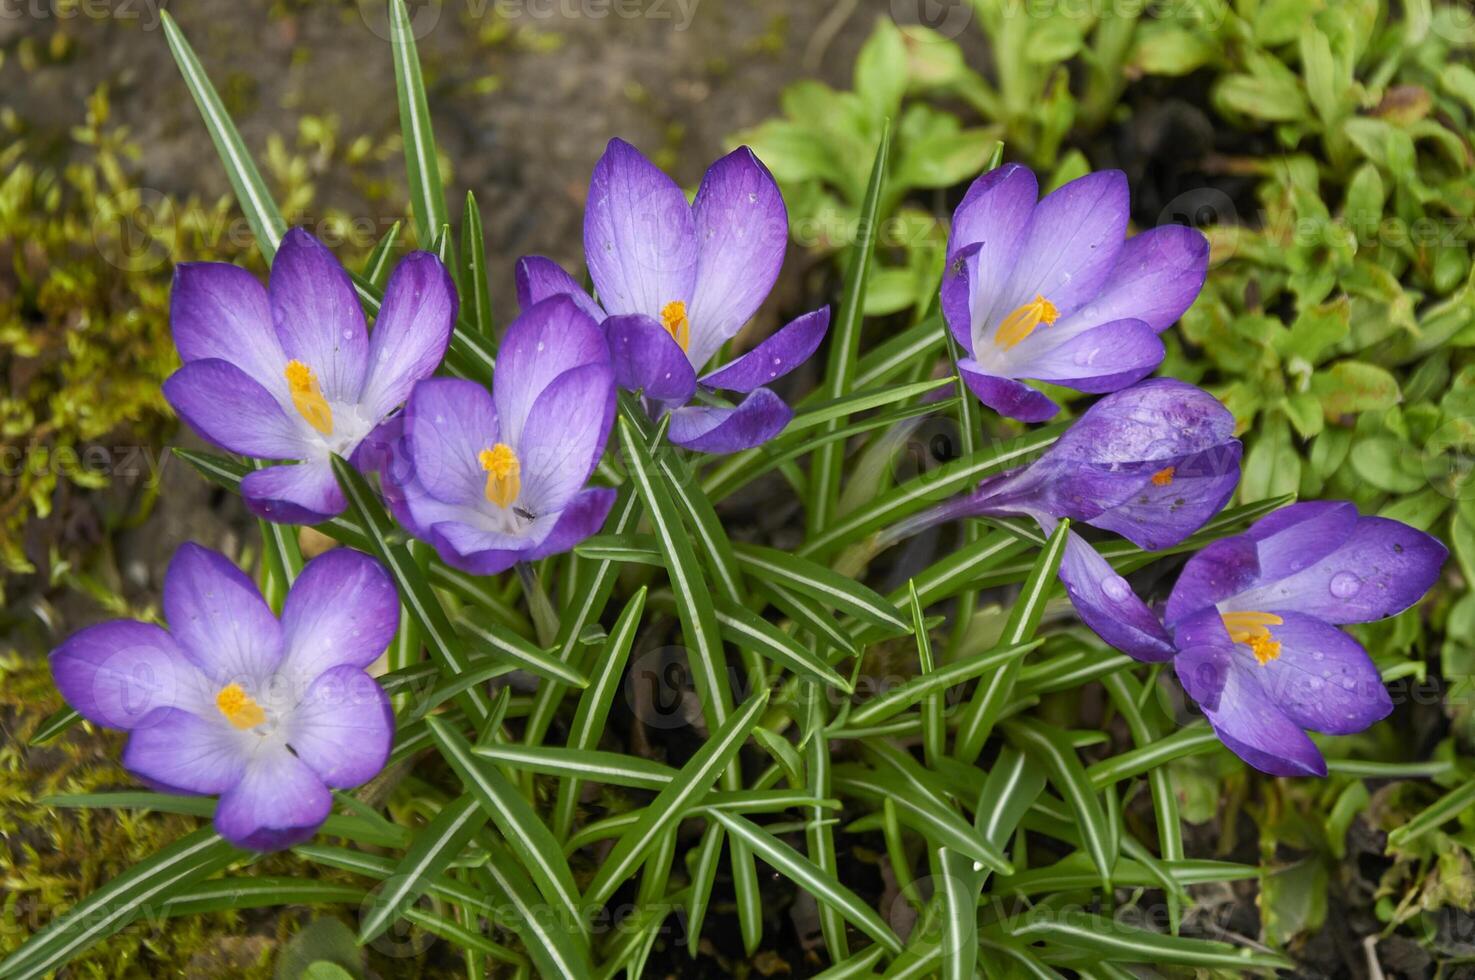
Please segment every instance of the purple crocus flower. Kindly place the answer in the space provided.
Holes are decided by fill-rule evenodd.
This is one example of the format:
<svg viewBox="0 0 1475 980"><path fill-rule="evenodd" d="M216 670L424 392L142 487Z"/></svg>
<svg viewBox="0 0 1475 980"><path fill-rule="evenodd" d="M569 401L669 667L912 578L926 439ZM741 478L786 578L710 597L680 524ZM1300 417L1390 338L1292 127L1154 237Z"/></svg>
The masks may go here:
<svg viewBox="0 0 1475 980"><path fill-rule="evenodd" d="M171 299L171 329L184 366L164 383L164 394L179 415L207 440L228 451L264 459L294 461L254 471L244 478L240 491L249 509L259 517L282 523L317 523L341 513L347 506L329 462L333 453L350 459L368 434L406 398L414 382L433 373L445 354L458 306L450 277L436 256L420 251L404 258L391 275L372 336L348 275L326 247L303 229L293 229L281 240L266 289L244 269L222 263L187 263L177 269Z"/></svg>
<svg viewBox="0 0 1475 980"><path fill-rule="evenodd" d="M985 480L975 491L906 522L907 534L947 519L968 516L1022 516L1034 519L1045 533L1052 533L1062 517L1119 534L1147 551L1176 546L1224 507L1237 485L1242 446L1233 436L1234 416L1211 395L1189 384L1171 379L1151 379L1101 399L1079 418L1038 460L1020 469ZM1108 643L1140 660L1165 661L1173 656L1173 643L1159 619L1085 539L1070 531L1058 575L1082 620Z"/></svg>
<svg viewBox="0 0 1475 980"><path fill-rule="evenodd" d="M963 380L983 403L1006 416L1027 422L1041 422L1055 415L1059 407L1047 396L1018 379L1037 379L1091 393L1107 393L1129 386L1152 372L1165 356L1159 335L1192 304L1205 282L1209 250L1205 236L1193 228L1167 224L1126 239L1129 209L1127 180L1121 171L1100 171L1071 181L1037 201L1037 180L1028 168L1011 163L977 177L954 214L941 299L945 320L967 355L957 365Z"/></svg>
<svg viewBox="0 0 1475 980"><path fill-rule="evenodd" d="M1304 730L1349 735L1369 727L1392 711L1392 702L1370 657L1339 625L1370 622L1394 615L1416 603L1436 581L1448 551L1436 538L1394 520L1360 516L1351 502L1322 501L1294 504L1266 516L1241 535L1213 543L1188 560L1167 603L1164 616L1176 646L1175 670L1189 695L1199 704L1222 743L1255 768L1275 776L1326 775L1326 763Z"/></svg>
<svg viewBox="0 0 1475 980"><path fill-rule="evenodd" d="M221 554L190 543L177 550L166 573L163 604L170 630L135 620L112 620L77 632L50 655L55 685L78 712L95 724L130 732L121 763L136 777L162 792L220 796L214 824L221 835L240 847L264 851L285 848L309 839L330 813L332 789L359 786L381 771L388 757L395 725L386 693L364 670L386 649L398 626L399 604L392 582L379 564L364 554L344 549L330 551L309 562L288 592L279 622L249 578Z"/></svg>
<svg viewBox="0 0 1475 980"><path fill-rule="evenodd" d="M403 430L381 475L387 501L399 522L417 536L433 544L446 563L479 574L496 574L514 565L564 551L600 529L615 498L613 489L584 487L603 452L615 412L615 387L605 338L597 323L569 296L558 294L533 305L511 323L500 346L492 393L472 381L433 378L415 385L403 415Z"/></svg>
<svg viewBox="0 0 1475 980"><path fill-rule="evenodd" d="M788 239L787 212L780 192L768 169L744 146L711 165L691 205L677 184L629 144L614 138L594 168L583 228L586 262L600 302L596 304L560 266L545 257L525 257L517 267L517 292L523 308L553 294L571 294L585 312L604 322L619 387L642 391L656 409L671 412L669 438L676 444L704 452L727 453L759 445L778 434L793 416L791 408L765 385L797 368L816 351L829 326L828 306L799 317L747 353L708 375L697 376L717 351L749 321L770 292L781 268ZM690 405L699 388L746 394L738 406Z"/></svg>

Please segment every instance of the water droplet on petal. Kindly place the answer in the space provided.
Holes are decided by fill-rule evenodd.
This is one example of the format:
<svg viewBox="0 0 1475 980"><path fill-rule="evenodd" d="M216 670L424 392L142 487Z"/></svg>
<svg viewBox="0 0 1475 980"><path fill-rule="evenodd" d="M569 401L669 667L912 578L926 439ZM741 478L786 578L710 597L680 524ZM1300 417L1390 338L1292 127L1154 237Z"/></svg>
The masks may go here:
<svg viewBox="0 0 1475 980"><path fill-rule="evenodd" d="M1350 599L1356 595L1362 586L1362 581L1358 575L1350 571L1341 571L1332 577L1329 586L1330 591L1333 596L1340 599Z"/></svg>
<svg viewBox="0 0 1475 980"><path fill-rule="evenodd" d="M1124 579L1119 576L1111 576L1102 580L1101 586L1106 595L1114 601L1120 602L1126 599L1130 594L1130 588Z"/></svg>

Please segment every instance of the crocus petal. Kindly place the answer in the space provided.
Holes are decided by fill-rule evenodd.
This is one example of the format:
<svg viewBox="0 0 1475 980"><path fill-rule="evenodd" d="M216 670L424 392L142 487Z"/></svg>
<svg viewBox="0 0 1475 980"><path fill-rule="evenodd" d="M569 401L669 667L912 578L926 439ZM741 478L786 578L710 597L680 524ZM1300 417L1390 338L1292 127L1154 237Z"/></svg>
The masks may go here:
<svg viewBox="0 0 1475 980"><path fill-rule="evenodd" d="M176 269L170 296L170 320L173 339L183 362L217 358L235 364L285 405L290 401L284 372L287 359L273 327L266 289L249 271L224 263L181 263Z"/></svg>
<svg viewBox="0 0 1475 980"><path fill-rule="evenodd" d="M1209 243L1203 233L1187 226L1167 225L1145 231L1127 240L1101 292L1057 326L1066 332L1077 332L1099 324L1127 318L1141 320L1159 333L1172 325L1192 304L1200 292L1206 278L1209 256Z"/></svg>
<svg viewBox="0 0 1475 980"><path fill-rule="evenodd" d="M283 646L281 626L251 580L236 565L218 553L193 543L185 543L175 552L164 577L163 610L175 641L214 684L222 686L235 682L256 682L270 676L281 658Z"/></svg>
<svg viewBox="0 0 1475 980"><path fill-rule="evenodd" d="M642 313L655 316L667 304L674 301L690 302L696 270L697 250L693 213L681 189L630 144L614 138L594 168L589 187L583 234L586 261L602 307L611 314Z"/></svg>
<svg viewBox="0 0 1475 980"><path fill-rule="evenodd" d="M234 364L218 359L202 359L187 363L163 383L163 394L177 414L205 439L226 450L244 455L272 459L301 459L311 454L304 422L289 416L271 393Z"/></svg>
<svg viewBox="0 0 1475 980"><path fill-rule="evenodd" d="M346 501L329 461L324 458L293 465L274 466L250 472L242 479L241 492L248 509L257 516L273 522L295 524L317 524L340 514L346 509Z"/></svg>
<svg viewBox="0 0 1475 980"><path fill-rule="evenodd" d="M964 247L950 257L944 272L940 289L940 306L947 326L960 347L971 357L974 353L973 326L974 283L980 275L979 270L981 243L974 243Z"/></svg>
<svg viewBox="0 0 1475 980"><path fill-rule="evenodd" d="M697 262L689 312L691 331L690 360L698 369L754 315L771 290L781 268L788 239L788 217L782 196L771 174L747 146L742 146L713 163L706 173L692 204Z"/></svg>
<svg viewBox="0 0 1475 980"><path fill-rule="evenodd" d="M1041 392L1021 382L985 373L973 358L964 358L957 363L958 372L968 387L983 404L1006 417L1029 423L1048 421L1059 411L1059 406Z"/></svg>
<svg viewBox="0 0 1475 980"><path fill-rule="evenodd" d="M197 711L208 704L204 695L204 678L167 632L155 625L129 620L116 620L86 628L72 635L49 656L54 682L69 704L88 720L108 728L133 729L155 709L175 706Z"/></svg>
<svg viewBox="0 0 1475 980"><path fill-rule="evenodd" d="M215 829L228 840L240 848L265 851L284 849L310 839L332 810L332 795L312 768L284 748L259 751L252 759L241 779L221 797L215 816Z"/></svg>
<svg viewBox="0 0 1475 980"><path fill-rule="evenodd" d="M274 327L288 358L298 360L312 370L327 401L334 403L356 403L363 385L367 359L368 337L364 315L345 269L324 245L303 229L292 229L284 236L273 261L269 283L269 297Z"/></svg>
<svg viewBox="0 0 1475 980"><path fill-rule="evenodd" d="M534 403L517 449L522 464L520 503L533 514L561 511L584 485L602 455L615 412L614 377L608 364L589 364L567 372L553 381Z"/></svg>
<svg viewBox="0 0 1475 980"><path fill-rule="evenodd" d="M753 390L736 408L689 406L673 410L668 435L673 443L697 451L720 454L734 452L760 445L779 434L792 417L792 410L779 396L764 387Z"/></svg>
<svg viewBox="0 0 1475 980"><path fill-rule="evenodd" d="M1147 466L1195 454L1233 440L1234 416L1210 394L1190 384L1167 378L1153 378L1102 398L1078 419L1049 450L1045 458L1054 463L1064 460L1085 461L1101 466L1117 467L1128 464Z"/></svg>
<svg viewBox="0 0 1475 980"><path fill-rule="evenodd" d="M1326 775L1325 760L1303 730L1278 707L1261 684L1253 658L1247 665L1242 658L1234 658L1227 673L1217 709L1205 709L1205 714L1221 741L1233 752L1256 769L1277 776Z"/></svg>
<svg viewBox="0 0 1475 980"><path fill-rule="evenodd" d="M383 302L369 341L367 373L359 399L361 411L366 417L378 420L405 401L415 381L431 376L444 357L457 315L457 296L450 275L437 257L429 252L415 252L403 259L395 269L386 286Z"/></svg>
<svg viewBox="0 0 1475 980"><path fill-rule="evenodd" d="M464 379L434 378L419 382L412 391L405 412L405 439L416 480L425 491L442 501L463 504L482 500L485 494L486 472L479 461L479 454L498 443L510 441L502 430L492 395L477 383Z"/></svg>
<svg viewBox="0 0 1475 980"><path fill-rule="evenodd" d="M1205 608L1175 627L1173 638L1178 650L1173 659L1175 672L1188 695L1205 710L1217 710L1232 662L1236 655L1233 643L1216 608Z"/></svg>
<svg viewBox="0 0 1475 980"><path fill-rule="evenodd" d="M525 560L535 560L568 551L587 538L600 531L617 496L613 488L595 487L580 491L558 516L556 524L541 542L526 553Z"/></svg>
<svg viewBox="0 0 1475 980"><path fill-rule="evenodd" d="M515 268L515 288L520 310L525 311L543 300L556 295L569 295L581 309L596 321L604 320L604 312L572 276L553 260L540 256L528 256L519 260Z"/></svg>
<svg viewBox="0 0 1475 980"><path fill-rule="evenodd" d="M673 336L651 317L640 314L612 316L604 323L616 383L623 389L643 392L649 397L667 403L685 404L695 392L696 382L695 373L687 356Z"/></svg>
<svg viewBox="0 0 1475 980"><path fill-rule="evenodd" d="M1241 535L1212 542L1191 557L1180 572L1165 607L1165 622L1171 626L1199 611L1213 607L1222 600L1242 591L1259 578L1259 564L1254 542Z"/></svg>
<svg viewBox="0 0 1475 980"><path fill-rule="evenodd" d="M394 730L393 712L388 698L379 684L359 668L341 664L323 672L311 685L290 719L287 740L292 750L330 788L346 789L367 782L382 770L389 756Z"/></svg>
<svg viewBox="0 0 1475 980"><path fill-rule="evenodd" d="M533 538L524 539L485 530L470 521L451 520L433 524L430 529L429 539L444 562L456 568L478 575L495 575L507 570L526 557Z"/></svg>
<svg viewBox="0 0 1475 980"><path fill-rule="evenodd" d="M607 362L610 356L604 335L598 323L586 313L568 296L556 296L538 303L517 317L508 328L499 348L493 396L501 429L501 439L513 446L519 445L523 427L534 402L547 386L561 374L586 364Z"/></svg>
<svg viewBox="0 0 1475 980"><path fill-rule="evenodd" d="M399 599L393 583L383 566L370 556L347 548L335 548L308 562L286 595L281 618L285 651L281 670L293 677L309 680L329 669L345 665L355 668L367 667L388 647L399 624Z"/></svg>
<svg viewBox="0 0 1475 980"><path fill-rule="evenodd" d="M1219 512L1232 496L1239 481L1241 446L1237 441L1184 459L1173 466L1173 472L1159 471L1165 478L1144 480L1128 499L1089 519L1094 526L1116 532L1144 549L1159 550L1177 545Z"/></svg>
<svg viewBox="0 0 1475 980"><path fill-rule="evenodd" d="M1172 657L1173 647L1167 634L1152 611L1137 597L1128 583L1080 536L1070 531L1058 576L1082 621L1110 645L1137 659L1145 661L1166 661ZM1053 530L1054 521L1041 519L1040 524L1048 534Z"/></svg>
<svg viewBox="0 0 1475 980"><path fill-rule="evenodd" d="M978 245L977 259L968 263L969 286L967 328L970 337L991 327L1013 308L1006 306L1006 285L1015 269L1038 196L1038 186L1035 176L1028 168L1015 164L1006 164L976 178L954 213L947 253L951 261L970 245ZM976 351L971 339L964 345L972 352Z"/></svg>
<svg viewBox="0 0 1475 980"><path fill-rule="evenodd" d="M1064 318L1096 296L1108 278L1123 247L1128 218L1129 196L1126 176L1118 170L1096 171L1068 183L1042 198L1032 212L1010 278L999 294L1005 301L994 309L995 318L1043 294Z"/></svg>
<svg viewBox="0 0 1475 980"><path fill-rule="evenodd" d="M124 768L162 791L204 795L213 795L229 791L242 777L255 735L233 729L221 715L203 716L175 708L163 708L147 718L131 732L121 758Z"/></svg>
<svg viewBox="0 0 1475 980"><path fill-rule="evenodd" d="M705 387L732 391L748 392L782 377L800 366L816 352L827 331L830 320L830 310L828 306L796 318L750 351L717 370L702 377L701 382Z"/></svg>
<svg viewBox="0 0 1475 980"><path fill-rule="evenodd" d="M1019 346L1017 360L1011 361L1011 374L1056 383L1089 393L1109 393L1132 385L1154 371L1164 358L1165 349L1161 339L1143 322L1136 320L1119 320L1099 326L1050 346L1026 349L1025 345L1047 331L1039 331Z"/></svg>
<svg viewBox="0 0 1475 980"><path fill-rule="evenodd" d="M1395 520L1373 517L1360 517L1352 535L1342 547L1315 564L1291 576L1261 584L1226 601L1237 609L1293 609L1333 624L1369 622L1395 615L1417 602L1437 580L1448 551L1437 539Z"/></svg>
<svg viewBox="0 0 1475 980"><path fill-rule="evenodd" d="M1359 516L1355 505L1345 501L1307 501L1289 505L1262 518L1244 533L1245 539L1255 544L1261 579L1267 581L1289 576L1315 564L1347 543L1356 531Z"/></svg>
<svg viewBox="0 0 1475 980"><path fill-rule="evenodd" d="M1280 644L1278 655L1264 664L1250 667L1258 673L1263 688L1292 721L1304 728L1328 734L1349 734L1362 731L1391 713L1393 704L1375 665L1360 644L1342 630L1307 615L1289 610L1266 610L1280 616L1283 623L1269 627L1274 640Z"/></svg>

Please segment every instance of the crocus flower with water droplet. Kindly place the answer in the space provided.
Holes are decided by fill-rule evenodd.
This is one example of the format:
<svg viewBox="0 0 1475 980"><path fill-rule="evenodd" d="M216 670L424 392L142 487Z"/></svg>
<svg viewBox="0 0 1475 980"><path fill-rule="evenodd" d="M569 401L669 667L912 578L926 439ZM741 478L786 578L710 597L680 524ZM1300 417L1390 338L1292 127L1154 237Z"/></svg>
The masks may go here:
<svg viewBox="0 0 1475 980"><path fill-rule="evenodd" d="M165 576L163 606L169 629L134 620L115 620L78 631L50 655L56 686L81 716L98 725L130 732L121 762L130 773L162 792L220 796L214 822L221 835L242 848L275 851L309 839L330 813L331 790L359 786L381 771L389 755L394 719L384 690L363 670L388 647L398 624L399 602L392 583L381 565L364 554L339 548L309 561L288 592L279 621L250 579L221 554L190 543L177 550Z"/></svg>
<svg viewBox="0 0 1475 980"><path fill-rule="evenodd" d="M495 574L515 565L564 551L600 529L614 501L614 490L584 486L603 452L615 412L615 386L604 336L598 325L571 297L558 295L533 305L510 324L499 349L492 393L471 381L439 378L422 381L412 391L402 418L402 433L377 435L375 441L388 446L389 460L379 469L387 501L400 524L433 545L448 564L479 574Z"/></svg>
<svg viewBox="0 0 1475 980"><path fill-rule="evenodd" d="M1063 517L1119 534L1146 550L1160 550L1181 542L1221 509L1237 487L1242 446L1233 436L1234 416L1211 395L1191 385L1171 379L1152 379L1105 397L1090 408L1035 463L984 481L975 492L917 516L903 526L909 533L920 527L963 516L1022 516L1034 519L1048 535ZM1070 531L1059 574L1081 619L1107 642L1138 659L1163 662L1173 656L1173 642L1157 617L1085 539Z"/></svg>
<svg viewBox="0 0 1475 980"><path fill-rule="evenodd" d="M691 205L677 184L628 143L613 139L593 171L584 224L584 249L598 304L558 265L543 257L524 257L517 269L517 292L523 308L553 294L571 294L586 312L604 322L619 387L642 391L654 409L671 412L669 436L674 443L704 452L727 453L758 445L778 434L793 416L790 407L765 385L796 369L816 351L829 325L828 306L799 317L734 361L698 378L698 372L754 315L771 290L783 262L788 236L787 212L776 182L750 149L741 147L710 166ZM689 404L700 390L737 392L746 396L737 406Z"/></svg>
<svg viewBox="0 0 1475 980"><path fill-rule="evenodd" d="M1037 201L1037 179L1027 168L1012 163L984 174L974 181L954 214L941 297L945 320L967 355L957 364L961 377L982 402L1003 415L1028 422L1046 421L1059 410L1053 400L1019 379L1036 379L1090 393L1109 393L1126 387L1153 372L1165 354L1159 335L1191 305L1205 282L1209 251L1206 236L1192 228L1168 224L1126 239L1129 208L1126 177L1119 171L1096 172L1067 183Z"/></svg>
<svg viewBox="0 0 1475 980"><path fill-rule="evenodd" d="M1432 587L1448 554L1444 546L1429 535L1394 520L1361 516L1350 502L1320 501L1295 504L1262 518L1243 534L1210 544L1187 562L1167 602L1164 619L1176 645L1175 669L1188 694L1200 705L1221 741L1254 768L1275 775L1326 775L1326 763L1305 731L1349 735L1369 727L1392 711L1392 702L1368 653L1338 626L1380 620L1411 607Z"/></svg>
<svg viewBox="0 0 1475 980"><path fill-rule="evenodd" d="M372 336L348 275L325 246L300 228L286 234L274 258L267 289L245 270L222 263L185 263L177 269L170 302L173 335L184 366L164 383L164 394L177 413L205 439L231 452L263 459L293 461L254 471L242 480L241 493L248 507L261 518L284 523L316 523L341 513L347 506L329 462L333 453L351 459L367 435L407 397L414 382L431 374L443 359L456 315L457 298L449 275L435 255L419 251L404 258L391 275Z"/></svg>

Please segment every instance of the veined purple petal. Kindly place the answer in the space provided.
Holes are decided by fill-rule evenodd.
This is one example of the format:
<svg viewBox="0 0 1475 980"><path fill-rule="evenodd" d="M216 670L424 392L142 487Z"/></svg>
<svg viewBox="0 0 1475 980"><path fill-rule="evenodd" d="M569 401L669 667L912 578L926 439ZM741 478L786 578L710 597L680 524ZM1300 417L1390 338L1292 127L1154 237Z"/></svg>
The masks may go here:
<svg viewBox="0 0 1475 980"><path fill-rule="evenodd" d="M1191 557L1183 567L1166 604L1165 620L1171 627L1199 611L1210 609L1217 617L1216 603L1243 590L1259 578L1259 566L1255 545L1243 534L1211 543Z"/></svg>
<svg viewBox="0 0 1475 980"><path fill-rule="evenodd" d="M968 387L981 402L1001 415L1024 422L1044 422L1053 417L1060 407L1044 394L1020 381L986 374L972 358L965 358L957 363L958 372Z"/></svg>
<svg viewBox="0 0 1475 980"><path fill-rule="evenodd" d="M1221 741L1233 752L1256 769L1277 776L1325 775L1327 770L1321 754L1302 729L1277 706L1261 684L1253 658L1246 664L1243 657L1231 659L1217 709L1205 709L1205 714Z"/></svg>
<svg viewBox="0 0 1475 980"><path fill-rule="evenodd" d="M416 480L427 493L447 503L467 504L484 499L487 475L479 461L480 453L509 440L500 423L493 396L477 383L464 379L432 378L418 383L412 390L405 412L405 439ZM499 364L498 383L503 380L502 368Z"/></svg>
<svg viewBox="0 0 1475 980"><path fill-rule="evenodd" d="M1187 694L1207 712L1220 709L1222 694L1235 656L1232 646L1216 614L1211 617L1219 624L1217 632L1220 636L1217 641L1186 643L1179 637L1179 650L1172 659L1175 673Z"/></svg>
<svg viewBox="0 0 1475 980"><path fill-rule="evenodd" d="M176 267L170 298L171 331L182 362L219 358L233 363L285 405L291 403L284 373L287 359L272 324L266 288L248 271L225 263L182 263Z"/></svg>
<svg viewBox="0 0 1475 980"><path fill-rule="evenodd" d="M287 358L300 361L315 373L323 395L331 403L357 403L365 379L368 339L365 318L347 273L328 249L309 233L299 228L288 231L278 249L270 272L269 295L273 323Z"/></svg>
<svg viewBox="0 0 1475 980"><path fill-rule="evenodd" d="M779 396L764 387L753 390L735 409L705 406L687 406L673 410L668 434L671 442L692 450L717 454L730 453L760 445L779 434L792 417L792 410Z"/></svg>
<svg viewBox="0 0 1475 980"><path fill-rule="evenodd" d="M611 316L604 323L616 383L623 389L644 392L648 397L667 403L684 404L695 393L696 377L690 361L673 336L651 317L640 314Z"/></svg>
<svg viewBox="0 0 1475 980"><path fill-rule="evenodd" d="M995 306L995 319L1041 294L1050 301L1064 318L1098 295L1109 276L1124 245L1130 199L1126 177L1121 171L1108 170L1090 173L1066 184L1042 198L1032 212L1008 283L1001 289L1002 303Z"/></svg>
<svg viewBox="0 0 1475 980"><path fill-rule="evenodd" d="M346 509L347 504L329 461L324 458L296 464L275 466L249 472L242 481L241 492L248 509L258 517L278 523L301 524L317 524L340 514Z"/></svg>
<svg viewBox="0 0 1475 980"><path fill-rule="evenodd" d="M161 791L201 795L214 795L228 791L242 778L255 735L233 729L220 713L202 716L176 708L162 708L146 719L131 732L121 758L123 767Z"/></svg>
<svg viewBox="0 0 1475 980"><path fill-rule="evenodd" d="M700 379L705 387L742 392L748 392L784 376L803 364L816 352L827 331L830 320L830 308L826 306L797 318L745 354Z"/></svg>
<svg viewBox="0 0 1475 980"><path fill-rule="evenodd" d="M433 524L429 536L439 555L449 565L477 575L496 575L513 567L518 562L526 559L532 540L485 530L467 521L449 520Z"/></svg>
<svg viewBox="0 0 1475 980"><path fill-rule="evenodd" d="M1375 665L1361 645L1343 631L1316 618L1290 610L1273 610L1284 622L1268 628L1280 646L1278 655L1264 664L1246 662L1259 676L1262 686L1289 719L1301 727L1328 734L1349 734L1362 731L1391 713L1393 704ZM1245 656L1252 657L1244 647L1238 648Z"/></svg>
<svg viewBox="0 0 1475 980"><path fill-rule="evenodd" d="M691 328L690 361L698 369L754 315L771 290L781 268L788 240L788 217L782 196L771 174L747 146L742 146L713 163L706 173L691 206L697 255L689 314Z"/></svg>
<svg viewBox="0 0 1475 980"><path fill-rule="evenodd" d="M951 256L944 271L940 291L940 305L946 324L959 345L971 358L974 353L973 324L974 284L980 276L979 263L980 242L964 246Z"/></svg>
<svg viewBox="0 0 1475 980"><path fill-rule="evenodd" d="M309 680L335 667L365 668L382 654L392 640L399 623L399 599L393 583L383 566L374 558L348 548L335 548L308 562L286 595L281 617L285 654L280 670L292 677Z"/></svg>
<svg viewBox="0 0 1475 980"><path fill-rule="evenodd" d="M49 656L54 682L69 704L89 721L113 729L133 729L155 709L173 706L197 711L208 704L203 676L166 631L157 626L131 620L114 620L83 629L70 637Z"/></svg>
<svg viewBox="0 0 1475 980"><path fill-rule="evenodd" d="M1116 532L1144 549L1159 550L1176 545L1195 532L1220 511L1232 496L1239 481L1241 445L1236 440L1223 447L1217 447L1184 459L1172 467L1160 470L1155 477L1143 481L1137 491L1124 501L1089 519L1094 526Z"/></svg>
<svg viewBox="0 0 1475 980"><path fill-rule="evenodd" d="M561 511L553 528L541 542L526 553L525 560L535 560L568 551L587 538L600 531L617 496L613 488L595 487L580 491L568 505Z"/></svg>
<svg viewBox="0 0 1475 980"><path fill-rule="evenodd" d="M536 399L553 380L563 373L590 363L606 363L611 355L599 325L567 296L557 296L536 304L516 318L508 328L499 348L493 395L503 441L517 447L529 413Z"/></svg>
<svg viewBox="0 0 1475 980"><path fill-rule="evenodd" d="M1362 516L1344 545L1313 565L1287 577L1262 583L1225 601L1225 607L1237 610L1295 610L1332 624L1369 622L1395 615L1420 600L1435 583L1448 553L1443 544L1429 535L1394 520Z"/></svg>
<svg viewBox="0 0 1475 980"><path fill-rule="evenodd" d="M1356 531L1359 516L1355 505L1345 501L1307 501L1292 504L1263 517L1245 532L1244 537L1255 545L1261 580L1266 581L1286 577L1317 563L1347 543Z"/></svg>
<svg viewBox="0 0 1475 980"><path fill-rule="evenodd" d="M214 685L223 686L232 683L250 684L271 676L281 658L283 647L281 626L251 580L236 565L218 553L193 543L185 543L176 551L166 571L163 594L164 613L175 641Z"/></svg>
<svg viewBox="0 0 1475 980"><path fill-rule="evenodd" d="M324 783L307 764L282 747L258 752L252 759L239 782L222 795L215 816L216 831L240 848L267 851L283 849L309 840L331 812L332 797Z"/></svg>
<svg viewBox="0 0 1475 980"><path fill-rule="evenodd" d="M287 740L292 750L329 788L351 788L368 781L382 770L389 756L394 730L393 712L388 697L376 681L357 667L345 664L326 669L311 685L290 720Z"/></svg>
<svg viewBox="0 0 1475 980"><path fill-rule="evenodd" d="M458 303L451 277L438 258L429 252L415 252L405 257L395 269L386 286L383 302L369 341L367 373L359 399L362 414L376 421L404 402L415 382L431 375L443 360L456 318Z"/></svg>
<svg viewBox="0 0 1475 980"><path fill-rule="evenodd" d="M1200 292L1206 278L1209 255L1208 239L1197 229L1179 225L1166 225L1146 231L1127 240L1100 293L1056 326L1063 331L1072 332L1120 319L1138 319L1159 333L1172 325L1192 304Z"/></svg>
<svg viewBox="0 0 1475 980"><path fill-rule="evenodd" d="M616 408L613 376L608 364L588 364L562 374L548 386L533 405L517 449L521 462L521 493L517 502L534 514L563 510L587 481L603 453Z"/></svg>
<svg viewBox="0 0 1475 980"><path fill-rule="evenodd" d="M978 245L977 258L967 262L968 281L967 318L958 320L970 338L964 347L975 354L973 335L993 326L1014 308L1007 304L1006 288L1018 262L1038 196L1038 186L1035 176L1029 169L1017 164L1006 164L978 177L969 188L954 214L947 252L950 262L969 246Z"/></svg>
<svg viewBox="0 0 1475 980"><path fill-rule="evenodd" d="M1162 361L1165 351L1162 341L1147 324L1137 320L1121 320L1103 324L1050 346L1049 331L1038 331L1016 348L1017 358L1011 361L1011 373L1066 386L1088 393L1108 393L1130 386L1150 374ZM1045 333L1038 347L1025 347Z"/></svg>
<svg viewBox="0 0 1475 980"><path fill-rule="evenodd" d="M655 317L668 302L691 302L697 264L697 246L693 214L681 189L630 144L614 138L594 168L588 194L583 233L586 262L601 304L609 314L643 313Z"/></svg>
<svg viewBox="0 0 1475 980"><path fill-rule="evenodd" d="M1174 651L1171 641L1157 618L1133 591L1130 586L1082 537L1070 531L1058 575L1081 620L1111 646L1139 660L1157 662L1169 660ZM1047 534L1052 532L1055 521L1040 518L1039 522Z"/></svg>
<svg viewBox="0 0 1475 980"><path fill-rule="evenodd" d="M1050 449L1045 458L1054 463L1072 459L1104 466L1139 465L1148 466L1199 453L1232 440L1235 422L1232 414L1213 396L1189 384L1168 378L1154 378L1102 398L1077 420Z"/></svg>
<svg viewBox="0 0 1475 980"><path fill-rule="evenodd" d="M163 393L177 414L205 439L226 450L244 455L270 459L301 459L311 454L306 425L298 418L289 417L272 394L235 365L221 359L202 359L187 363L164 382Z"/></svg>
<svg viewBox="0 0 1475 980"><path fill-rule="evenodd" d="M543 300L556 295L569 295L581 309L597 322L603 321L605 314L577 281L559 265L552 260L542 256L526 256L518 261L515 270L515 288L520 310L525 311Z"/></svg>

